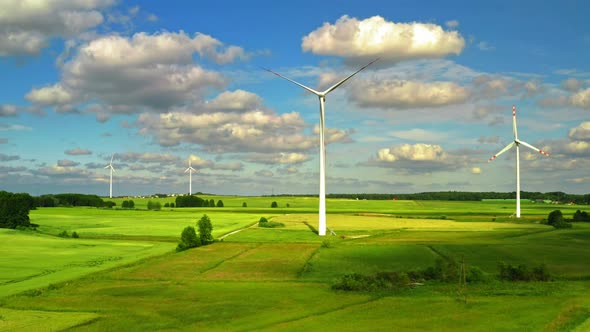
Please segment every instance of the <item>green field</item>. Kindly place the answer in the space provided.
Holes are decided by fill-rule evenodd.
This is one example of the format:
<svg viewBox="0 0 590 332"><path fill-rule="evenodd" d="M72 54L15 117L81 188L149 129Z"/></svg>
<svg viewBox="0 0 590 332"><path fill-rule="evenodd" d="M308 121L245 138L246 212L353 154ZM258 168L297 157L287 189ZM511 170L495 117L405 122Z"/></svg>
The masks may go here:
<svg viewBox="0 0 590 332"><path fill-rule="evenodd" d="M551 210L560 209L569 218L577 209L590 210L586 207L523 203L523 219L513 220L514 202L497 201L475 202L327 200L328 226L337 236L318 237L313 231L317 226L317 198L289 197L211 197L223 200L225 208L205 208L145 210L148 199L135 200L137 210L77 208L42 208L31 212L31 222L40 225L37 231L0 230L0 331L147 331L151 330L180 331L283 331L322 330L355 331L589 331L590 325L590 223L575 223L573 229L557 230L540 222ZM421 286L394 291L348 292L331 290L333 282L347 273L371 274L388 271L410 271L430 267L439 258L463 259L467 265L479 267L487 277L487 282L469 284L460 297L455 283L426 282ZM188 225L194 225L204 213L212 219L214 237L221 240L213 244L179 253L174 252L181 230ZM501 282L494 279L499 261L530 266L544 264L555 279L549 282ZM259 228L256 222L263 216L284 224L282 228ZM57 237L63 231L79 233L79 239ZM271 201L277 201L279 208L270 208ZM173 199L152 199L165 203ZM123 199L113 199L119 207Z"/></svg>

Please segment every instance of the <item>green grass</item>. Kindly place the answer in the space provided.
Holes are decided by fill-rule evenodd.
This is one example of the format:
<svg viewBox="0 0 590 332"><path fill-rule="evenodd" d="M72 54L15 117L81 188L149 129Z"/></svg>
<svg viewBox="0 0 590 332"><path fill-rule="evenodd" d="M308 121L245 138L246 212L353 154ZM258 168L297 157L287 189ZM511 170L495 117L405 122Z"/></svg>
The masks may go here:
<svg viewBox="0 0 590 332"><path fill-rule="evenodd" d="M552 210L561 209L567 217L580 207L523 203L523 219L512 220L513 202L464 202L328 200L328 225L338 236L319 237L312 232L317 226L317 198L211 196L224 201L225 208L178 208L159 211L76 208L50 208L31 211L31 221L40 225L38 232L0 229L0 330L27 331L31 330L110 331L134 330L195 331L301 330L382 331L587 331L590 324L590 224L576 223L570 230L557 230L539 223ZM466 286L467 304L457 296L457 285L428 282L420 287L398 291L363 293L335 291L330 288L334 280L347 273L373 274L384 271L411 271L431 266L438 257L458 259L479 267L493 278L498 261L533 266L544 263L557 280L549 283L511 283L492 281ZM196 222L205 213L212 219L214 237L226 236L221 242L178 253L173 251L183 228ZM263 216L286 225L281 228L259 228L256 223ZM80 233L81 239L65 239L55 236L63 230ZM133 200L140 209L149 200ZM270 208L271 201L277 201L279 208Z"/></svg>

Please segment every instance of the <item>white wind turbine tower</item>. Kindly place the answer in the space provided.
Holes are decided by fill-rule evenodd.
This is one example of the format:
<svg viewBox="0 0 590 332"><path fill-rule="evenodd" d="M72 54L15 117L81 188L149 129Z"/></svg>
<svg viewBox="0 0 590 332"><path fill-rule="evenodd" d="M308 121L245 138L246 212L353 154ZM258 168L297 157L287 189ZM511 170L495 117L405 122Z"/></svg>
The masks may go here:
<svg viewBox="0 0 590 332"><path fill-rule="evenodd" d="M185 174L187 171L189 174L189 195L192 195L192 174L193 170L195 173L196 171L191 165L191 160L189 157L189 167L185 170Z"/></svg>
<svg viewBox="0 0 590 332"><path fill-rule="evenodd" d="M325 123L324 119L325 99L326 95L341 85L346 81L359 72L378 60L377 58L366 65L362 67L353 73L322 92L315 90L295 81L281 75L269 69L261 68L277 76L293 83L318 96L320 104L320 130L319 134L320 138L320 163L319 196L319 218L318 235L322 236L326 236L326 219L325 196L325 179L326 175L325 164L325 143L324 139Z"/></svg>
<svg viewBox="0 0 590 332"><path fill-rule="evenodd" d="M516 108L515 106L512 107L513 123L513 128L514 140L504 148L496 154L491 157L488 161L489 162L493 161L496 157L505 152L514 146L516 147L516 218L520 218L521 213L520 204L520 170L519 153L519 149L520 145L525 146L545 156L549 157L548 153L529 144L523 141L519 140L518 136L516 120Z"/></svg>
<svg viewBox="0 0 590 332"><path fill-rule="evenodd" d="M113 176L114 168L112 164L114 155L114 153L111 158L111 159L110 163L106 166L103 168L110 168L110 179L109 194L109 198L112 198L112 192Z"/></svg>

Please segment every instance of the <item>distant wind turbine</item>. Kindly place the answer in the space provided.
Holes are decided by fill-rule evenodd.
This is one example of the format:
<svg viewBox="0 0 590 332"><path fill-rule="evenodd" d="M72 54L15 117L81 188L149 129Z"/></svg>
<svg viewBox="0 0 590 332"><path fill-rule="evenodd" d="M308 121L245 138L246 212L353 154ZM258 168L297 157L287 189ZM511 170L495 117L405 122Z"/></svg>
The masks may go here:
<svg viewBox="0 0 590 332"><path fill-rule="evenodd" d="M522 145L527 147L545 156L549 157L548 153L529 144L525 142L518 139L518 136L516 120L516 108L514 105L512 108L513 122L513 128L514 140L504 148L496 154L491 157L487 162L491 162L501 154L507 151L514 146L516 147L516 218L520 218L521 213L520 204L520 173L519 150L519 146Z"/></svg>
<svg viewBox="0 0 590 332"><path fill-rule="evenodd" d="M185 170L185 174L187 171L189 174L189 195L192 195L192 174L193 170L195 173L196 171L191 165L191 160L189 157L189 167Z"/></svg>
<svg viewBox="0 0 590 332"><path fill-rule="evenodd" d="M325 164L326 166L325 157L325 142L324 138L325 124L324 118L325 100L326 95L341 85L359 72L380 59L376 59L362 67L353 73L322 92L315 90L295 81L281 75L269 69L261 68L277 76L293 83L318 96L320 104L320 130L319 134L320 138L320 163L319 196L319 219L318 236L326 236L326 219L325 196L325 179L326 175Z"/></svg>
<svg viewBox="0 0 590 332"><path fill-rule="evenodd" d="M112 192L113 176L114 168L112 164L114 155L114 153L111 158L111 159L110 163L106 166L103 168L110 168L110 179L109 194L109 198L112 198Z"/></svg>

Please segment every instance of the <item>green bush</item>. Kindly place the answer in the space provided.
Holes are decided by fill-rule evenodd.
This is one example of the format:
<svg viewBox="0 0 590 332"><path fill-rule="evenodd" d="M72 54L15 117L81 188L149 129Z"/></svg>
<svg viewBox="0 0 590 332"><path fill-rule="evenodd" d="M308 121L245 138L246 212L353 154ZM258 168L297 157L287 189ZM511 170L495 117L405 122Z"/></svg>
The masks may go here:
<svg viewBox="0 0 590 332"><path fill-rule="evenodd" d="M66 230L65 230L61 232L56 236L64 238L69 238L70 236Z"/></svg>
<svg viewBox="0 0 590 332"><path fill-rule="evenodd" d="M277 208L278 206L277 202L275 201L274 200L271 204L271 208Z"/></svg>
<svg viewBox="0 0 590 332"><path fill-rule="evenodd" d="M180 241L176 249L177 252L183 251L192 248L200 246L202 244L199 237L197 237L194 227L191 226L187 226L182 232Z"/></svg>
<svg viewBox="0 0 590 332"><path fill-rule="evenodd" d="M277 228L286 226L282 223L278 222L267 221L262 223L259 222L258 226L260 227L269 228Z"/></svg>
<svg viewBox="0 0 590 332"><path fill-rule="evenodd" d="M224 207L224 204L222 200L218 200L217 205L215 206L220 207Z"/></svg>
<svg viewBox="0 0 590 332"><path fill-rule="evenodd" d="M164 206L165 208L169 208L170 206L170 204L169 203L165 203Z"/></svg>
<svg viewBox="0 0 590 332"><path fill-rule="evenodd" d="M268 222L267 218L263 217L261 217L259 221L259 223L264 223Z"/></svg>
<svg viewBox="0 0 590 332"><path fill-rule="evenodd" d="M515 266L502 262L498 262L498 279L506 281L548 281L552 279L552 278L544 264L542 264L530 270L526 265L522 264Z"/></svg>
<svg viewBox="0 0 590 332"><path fill-rule="evenodd" d="M171 203L170 204L170 208L174 208L175 207L175 203L173 202Z"/></svg>
<svg viewBox="0 0 590 332"><path fill-rule="evenodd" d="M156 201L148 201L148 202L147 206L148 210L154 210L158 211L161 210L161 203Z"/></svg>
<svg viewBox="0 0 590 332"><path fill-rule="evenodd" d="M79 237L78 233L74 231L73 233L72 231L71 237L74 238L79 238Z"/></svg>
<svg viewBox="0 0 590 332"><path fill-rule="evenodd" d="M243 202L242 205L242 207L246 208L247 207L247 203L245 202Z"/></svg>

